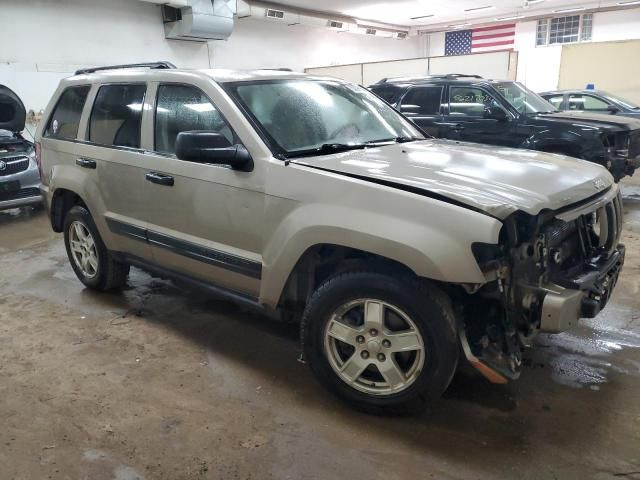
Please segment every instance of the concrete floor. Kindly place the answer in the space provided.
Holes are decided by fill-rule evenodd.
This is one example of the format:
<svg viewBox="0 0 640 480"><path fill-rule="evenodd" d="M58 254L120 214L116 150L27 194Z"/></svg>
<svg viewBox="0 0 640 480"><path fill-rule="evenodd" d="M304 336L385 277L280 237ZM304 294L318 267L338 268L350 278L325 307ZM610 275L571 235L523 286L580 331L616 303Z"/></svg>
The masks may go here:
<svg viewBox="0 0 640 480"><path fill-rule="evenodd" d="M68 264L60 236L51 232L43 212L13 211L0 214L0 479L340 479L378 478L387 480L416 478L453 479L640 479L640 184L625 185L627 263L612 301L602 315L563 335L538 337L538 349L527 353L527 365L519 381L505 386L492 386L472 372L460 372L435 412L416 418L376 418L353 412L324 391L298 361L297 330L246 312L229 303L209 300L133 269L129 288L123 294L97 294L82 288Z"/></svg>

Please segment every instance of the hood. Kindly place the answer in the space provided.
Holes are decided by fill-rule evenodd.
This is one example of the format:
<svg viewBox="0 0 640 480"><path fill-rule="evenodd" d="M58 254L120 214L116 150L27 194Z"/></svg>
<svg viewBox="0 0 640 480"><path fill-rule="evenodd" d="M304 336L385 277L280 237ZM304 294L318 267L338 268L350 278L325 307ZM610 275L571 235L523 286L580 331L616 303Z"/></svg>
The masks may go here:
<svg viewBox="0 0 640 480"><path fill-rule="evenodd" d="M318 168L413 191L420 191L480 210L502 220L518 209L535 216L545 209L555 210L588 198L613 185L613 178L604 168L596 164L555 154L444 140L426 140L417 142L390 145L323 156L292 159L292 163Z"/></svg>
<svg viewBox="0 0 640 480"><path fill-rule="evenodd" d="M4 85L0 85L0 130L7 130L16 133L23 131L25 126L26 116L26 111L24 105L19 97L10 89Z"/></svg>
<svg viewBox="0 0 640 480"><path fill-rule="evenodd" d="M604 126L617 128L627 130L640 130L640 119L635 119L631 117L625 117L618 115L606 114L587 112L577 112L563 111L539 115L540 118L549 119L575 124L585 124L591 127L595 127L600 128Z"/></svg>

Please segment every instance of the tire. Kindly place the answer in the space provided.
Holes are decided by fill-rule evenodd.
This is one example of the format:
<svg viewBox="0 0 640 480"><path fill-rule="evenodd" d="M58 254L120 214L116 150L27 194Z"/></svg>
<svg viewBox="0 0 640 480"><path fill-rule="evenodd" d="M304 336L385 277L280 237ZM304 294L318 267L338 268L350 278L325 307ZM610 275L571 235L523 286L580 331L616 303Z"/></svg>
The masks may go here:
<svg viewBox="0 0 640 480"><path fill-rule="evenodd" d="M304 312L301 329L304 357L320 383L343 400L360 410L373 414L398 415L418 412L432 406L447 388L456 370L459 352L457 326L449 297L435 286L408 275L391 275L373 272L341 273L322 284L312 296ZM368 325L363 325L365 308L375 318L375 312L386 312L381 315L383 328L373 337ZM401 347L399 335L403 335L415 350L392 353ZM363 367L360 358L369 365L361 374L350 375ZM344 329L348 317L351 329ZM344 343L335 337L347 339ZM403 375L396 375L399 369Z"/></svg>
<svg viewBox="0 0 640 480"><path fill-rule="evenodd" d="M128 264L115 260L105 246L90 214L84 206L73 206L64 218L64 240L68 258L77 277L86 287L100 291L108 291L122 288L126 283L130 268ZM83 232L91 239L86 242L79 241L83 236L78 232ZM83 266L82 258L88 258L92 258ZM83 256L79 251L85 252Z"/></svg>

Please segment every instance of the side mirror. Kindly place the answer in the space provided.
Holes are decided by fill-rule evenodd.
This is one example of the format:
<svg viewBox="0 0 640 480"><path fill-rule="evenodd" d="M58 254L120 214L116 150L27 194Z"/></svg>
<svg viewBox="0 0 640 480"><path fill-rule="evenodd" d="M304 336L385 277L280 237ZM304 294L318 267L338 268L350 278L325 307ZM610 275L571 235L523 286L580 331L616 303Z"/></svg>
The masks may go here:
<svg viewBox="0 0 640 480"><path fill-rule="evenodd" d="M609 105L608 104L607 109L611 114L616 114L620 112L620 109L614 105Z"/></svg>
<svg viewBox="0 0 640 480"><path fill-rule="evenodd" d="M494 120L500 122L504 122L508 120L508 116L505 110L496 106L492 106L494 107L489 107L485 109L484 118Z"/></svg>
<svg viewBox="0 0 640 480"><path fill-rule="evenodd" d="M253 161L247 149L241 144L232 145L226 137L219 132L205 131L187 131L179 133L176 139L175 149L177 158L188 161L202 163L228 165L235 169L245 171L251 171L253 168Z"/></svg>

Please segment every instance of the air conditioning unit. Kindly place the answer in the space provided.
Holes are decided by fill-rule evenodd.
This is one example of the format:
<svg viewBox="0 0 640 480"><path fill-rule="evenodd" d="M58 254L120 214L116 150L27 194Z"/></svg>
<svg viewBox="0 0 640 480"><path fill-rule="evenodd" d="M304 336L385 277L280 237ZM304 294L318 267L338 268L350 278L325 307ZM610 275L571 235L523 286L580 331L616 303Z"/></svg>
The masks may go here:
<svg viewBox="0 0 640 480"><path fill-rule="evenodd" d="M236 0L188 0L189 7L175 8L163 6L163 18L166 38L170 39L196 41L225 40L231 35L234 25L234 15L236 11Z"/></svg>

